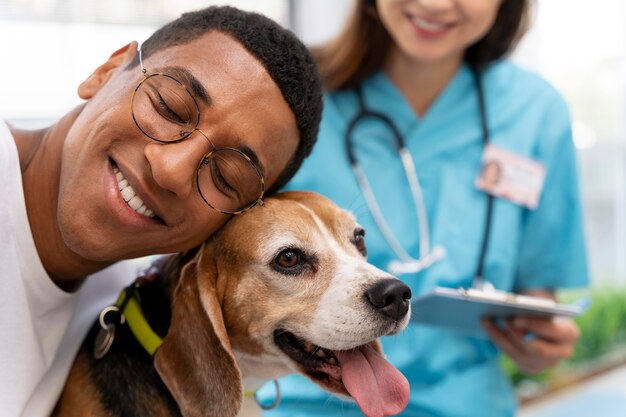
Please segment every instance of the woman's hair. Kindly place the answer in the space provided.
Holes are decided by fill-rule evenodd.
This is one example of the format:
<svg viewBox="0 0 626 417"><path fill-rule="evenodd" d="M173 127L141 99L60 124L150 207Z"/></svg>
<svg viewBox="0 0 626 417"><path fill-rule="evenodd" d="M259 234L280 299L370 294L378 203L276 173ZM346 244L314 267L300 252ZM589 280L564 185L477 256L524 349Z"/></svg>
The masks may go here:
<svg viewBox="0 0 626 417"><path fill-rule="evenodd" d="M392 40L379 18L374 0L357 0L355 6L346 26L336 38L323 46L311 48L323 78L326 89L332 91L353 88L382 66L389 50ZM513 49L528 27L530 0L502 0L495 22L487 34L466 50L465 59L470 65L481 67L502 57Z"/></svg>

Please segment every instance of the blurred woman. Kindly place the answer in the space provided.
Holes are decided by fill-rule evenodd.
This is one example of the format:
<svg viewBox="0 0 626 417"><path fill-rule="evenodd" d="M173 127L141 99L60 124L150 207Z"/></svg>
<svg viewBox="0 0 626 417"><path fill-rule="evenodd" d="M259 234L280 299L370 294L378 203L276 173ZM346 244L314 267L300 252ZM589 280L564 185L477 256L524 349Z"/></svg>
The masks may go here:
<svg viewBox="0 0 626 417"><path fill-rule="evenodd" d="M575 156L568 109L563 99L547 82L506 59L525 30L530 4L525 0L359 0L341 36L315 51L328 90L318 144L288 188L320 192L354 213L367 232L366 241L369 261L391 272L410 285L414 298L438 286L491 288L554 298L556 288L584 286L588 280ZM384 339L383 344L389 360L405 374L411 385L410 402L402 416L492 417L513 416L517 405L512 387L500 364L499 354L504 351L524 372L535 373L550 367L572 354L579 332L573 320L518 317L500 324L485 322L482 336L412 323L403 334ZM282 402L269 416L362 416L356 406L325 394L299 376L280 380ZM502 180L509 184L506 195L494 195L476 185L486 152L502 166ZM268 403L274 394L268 389L262 391ZM433 313L413 310L413 317Z"/></svg>

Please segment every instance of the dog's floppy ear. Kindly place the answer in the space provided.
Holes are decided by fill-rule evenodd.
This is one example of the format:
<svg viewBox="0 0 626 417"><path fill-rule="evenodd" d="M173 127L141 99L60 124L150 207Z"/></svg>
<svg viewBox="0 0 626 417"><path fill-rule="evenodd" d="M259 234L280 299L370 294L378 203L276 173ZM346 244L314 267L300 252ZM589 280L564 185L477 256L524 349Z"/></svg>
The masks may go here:
<svg viewBox="0 0 626 417"><path fill-rule="evenodd" d="M173 296L171 325L162 345L155 354L155 368L179 406L184 417L204 417L208 416L221 417L236 416L241 406L243 392L241 372L238 367L226 332L216 288L217 271L210 251L205 251L184 267Z"/></svg>

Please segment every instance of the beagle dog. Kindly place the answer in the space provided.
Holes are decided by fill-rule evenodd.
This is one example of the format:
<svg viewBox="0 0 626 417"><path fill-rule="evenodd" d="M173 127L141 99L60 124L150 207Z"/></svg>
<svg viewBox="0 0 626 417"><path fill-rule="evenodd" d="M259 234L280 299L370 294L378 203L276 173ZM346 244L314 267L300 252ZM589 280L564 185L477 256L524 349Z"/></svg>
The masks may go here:
<svg viewBox="0 0 626 417"><path fill-rule="evenodd" d="M322 196L304 192L287 192L268 198L265 203L231 219L222 229L197 249L177 255L154 282L135 284L133 294L119 297L117 319L95 324L80 350L53 415L68 417L156 416L225 417L261 412L253 397L243 393L253 392L266 382L294 372L301 373L329 392L353 399L367 417L380 417L400 413L408 404L409 388L405 377L384 359L377 337L399 333L407 326L410 313L410 289L399 280L367 263L364 230L357 225L353 216ZM138 315L145 319L145 329L134 329L131 318ZM141 341L147 331L159 341L155 345Z"/></svg>

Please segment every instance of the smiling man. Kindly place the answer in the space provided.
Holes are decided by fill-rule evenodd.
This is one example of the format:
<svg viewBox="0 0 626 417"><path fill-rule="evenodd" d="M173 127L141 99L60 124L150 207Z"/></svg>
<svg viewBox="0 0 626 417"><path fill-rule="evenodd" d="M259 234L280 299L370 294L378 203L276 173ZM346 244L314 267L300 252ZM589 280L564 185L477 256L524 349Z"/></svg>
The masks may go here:
<svg viewBox="0 0 626 417"><path fill-rule="evenodd" d="M0 301L4 308L0 324L3 341L0 345L0 408L5 416L50 414L76 350L99 308L131 278L121 264L102 270L119 260L188 249L201 243L232 217L262 202L262 197L284 186L310 152L316 136L321 110L321 91L318 73L305 47L293 35L265 17L227 7L190 12L156 32L140 48L135 41L116 51L79 86L78 95L87 101L50 127L39 131L25 131L0 123L0 189L5 197L0 207L3 223L0 227Z"/></svg>

